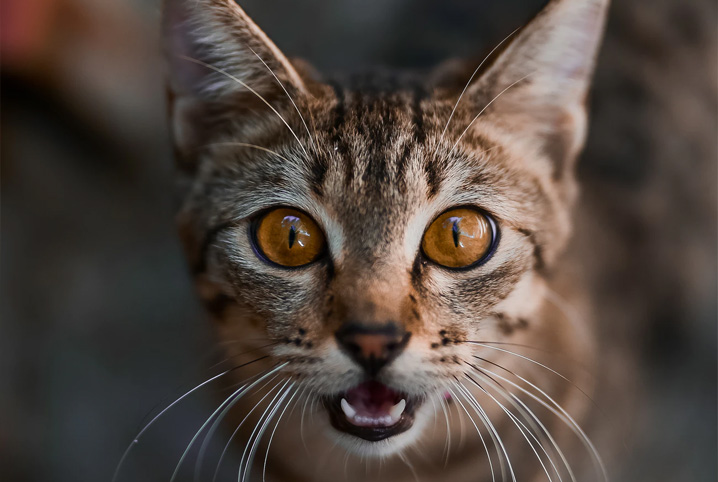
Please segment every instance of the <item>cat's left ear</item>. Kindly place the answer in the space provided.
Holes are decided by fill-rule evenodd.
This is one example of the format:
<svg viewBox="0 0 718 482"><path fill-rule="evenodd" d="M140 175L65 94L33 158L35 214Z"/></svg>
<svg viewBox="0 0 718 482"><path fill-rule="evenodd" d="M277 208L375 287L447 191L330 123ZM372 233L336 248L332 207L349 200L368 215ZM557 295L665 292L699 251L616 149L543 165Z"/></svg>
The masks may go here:
<svg viewBox="0 0 718 482"><path fill-rule="evenodd" d="M164 0L163 17L163 33L168 69L168 83L172 132L180 158L189 156L215 133L219 119L230 117L235 125L245 125L247 129L263 124L253 119L252 114L271 108L281 109L289 100L289 95L300 95L306 91L305 83L293 65L264 33L233 0ZM273 114L264 118L276 118Z"/></svg>
<svg viewBox="0 0 718 482"><path fill-rule="evenodd" d="M487 108L481 117L515 134L517 139L528 139L539 144L539 149L551 159L554 178L559 179L570 169L584 142L587 121L586 98L605 22L609 0L552 0L529 24L520 30L467 92L477 109Z"/></svg>

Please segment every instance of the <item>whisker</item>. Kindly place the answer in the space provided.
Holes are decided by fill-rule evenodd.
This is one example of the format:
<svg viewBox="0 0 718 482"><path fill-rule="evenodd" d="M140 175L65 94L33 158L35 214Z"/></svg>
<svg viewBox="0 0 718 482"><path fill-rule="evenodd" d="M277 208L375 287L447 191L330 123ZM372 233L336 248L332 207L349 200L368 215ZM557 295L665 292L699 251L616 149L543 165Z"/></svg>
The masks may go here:
<svg viewBox="0 0 718 482"><path fill-rule="evenodd" d="M241 480L243 482L249 473L257 447L267 427L274 415L281 405L283 401L289 393L294 385L292 382L285 390L285 386L292 380L289 378L282 387L283 392L280 391L277 396L282 395L276 403L275 402L276 397L271 401L268 408L261 417L250 436L251 448L248 455L244 470L242 473L242 461L243 463L245 453L243 453L242 458L240 461L240 470L238 476L238 482ZM256 431L256 435L253 442L251 441ZM260 429L258 424L262 424ZM264 422L262 422L262 418L264 418ZM257 427L260 430L257 432ZM246 452L248 445L244 452Z"/></svg>
<svg viewBox="0 0 718 482"><path fill-rule="evenodd" d="M302 122L312 143L312 145L316 147L314 140L306 122L298 107L293 99L283 84L266 62L247 44L247 48L257 57L273 76L284 92L287 96L294 107Z"/></svg>
<svg viewBox="0 0 718 482"><path fill-rule="evenodd" d="M490 370L471 365L475 368L490 374L508 383L524 393L539 403L550 411L567 425L581 441L591 455L596 466L598 472L600 472L604 481L608 482L608 477L606 469L602 459L593 443L581 427L566 410L545 392L537 386L519 375L503 367L498 367L510 373L531 387L542 395L556 407L555 408L549 405L543 400L523 387L500 375Z"/></svg>
<svg viewBox="0 0 718 482"><path fill-rule="evenodd" d="M235 355L227 356L212 365L204 371L211 371L223 364L232 361L236 358L259 350L270 346L278 344L278 342L275 342L248 350ZM143 424L159 406L163 405L165 401L172 396L164 396L161 400L152 407L142 419L138 425L138 426L142 426ZM221 347L215 346L200 357L200 360L208 362L211 357L221 350ZM215 344L228 344L233 342L231 341L220 341ZM179 386L178 386L176 390L182 389L189 384L185 383ZM189 375L190 371L188 370L184 375Z"/></svg>
<svg viewBox="0 0 718 482"><path fill-rule="evenodd" d="M558 454L567 470L572 482L576 482L575 475L563 452L549 431L540 420L536 414L518 397L514 394L507 391L508 395L524 409L524 413L528 414L542 430L548 438L555 450Z"/></svg>
<svg viewBox="0 0 718 482"><path fill-rule="evenodd" d="M230 446L232 441L244 423L254 411L274 390L280 386L280 383L276 383L249 411L237 426L229 438L222 451L213 475L212 481L214 482L218 475L221 464ZM269 383L276 378L276 376L271 379L262 387L259 389L262 390ZM200 450L200 456L197 458L201 458L202 454L202 450Z"/></svg>
<svg viewBox="0 0 718 482"><path fill-rule="evenodd" d="M458 406L456 406L456 411L458 415L460 428L459 445L460 450L465 444L466 439L464 419L461 415L461 413ZM452 401L453 401L453 398L446 402L448 403Z"/></svg>
<svg viewBox="0 0 718 482"><path fill-rule="evenodd" d="M558 376L569 383L579 391L595 405L598 408L595 401L582 389L574 382L559 372L529 357L512 351L497 347L494 347L481 342L471 341L464 342L467 343L503 352L528 361L549 371Z"/></svg>
<svg viewBox="0 0 718 482"><path fill-rule="evenodd" d="M416 482L417 482L421 481L413 465L403 453L399 453L398 455L400 459L409 469Z"/></svg>
<svg viewBox="0 0 718 482"><path fill-rule="evenodd" d="M121 469L131 450L134 446L138 444L140 439L147 430L161 417L174 406L191 394L215 380L231 372L261 360L268 358L268 355L267 355L237 366L226 370L217 375L214 376L198 385L186 392L165 408L140 430L133 440L127 448L120 459L113 475L112 482L116 482Z"/></svg>
<svg viewBox="0 0 718 482"><path fill-rule="evenodd" d="M451 155L460 141L473 124L483 113L485 111L502 95L510 89L531 75L532 75L536 72L532 72L524 76L511 84L494 97L491 101L487 103L485 107L475 116L469 124L464 130L459 137L455 143L447 156L447 157Z"/></svg>
<svg viewBox="0 0 718 482"><path fill-rule="evenodd" d="M445 405L445 401L442 397L439 402L439 404L442 409L445 418L447 430L447 435L444 448L446 455L444 468L448 466L450 450L451 446L451 433L449 417Z"/></svg>
<svg viewBox="0 0 718 482"><path fill-rule="evenodd" d="M256 96L275 113L289 130L298 143L300 147L306 156L309 157L309 156L303 144L295 132L284 118L267 100L248 85L246 83L224 70L202 61L194 58L181 55L179 58L201 65L223 75L244 87Z"/></svg>
<svg viewBox="0 0 718 482"><path fill-rule="evenodd" d="M266 480L266 471L267 463L270 447L276 431L283 416L287 409L290 405L292 401L299 391L300 390L295 390L277 419L277 421L270 435L266 451L263 465L262 478L263 482ZM294 386L291 384L290 389Z"/></svg>
<svg viewBox="0 0 718 482"><path fill-rule="evenodd" d="M522 434L536 456L550 482L552 479L540 455L535 449L533 444L526 435L527 434L531 437L546 456L554 471L558 475L559 481L563 480L551 456L549 455L542 442L539 441L534 432L527 427L516 415L509 410L485 389L476 383L468 374L467 378L473 382L497 404L512 421ZM514 401L506 395L506 390L490 378L477 372L483 381L493 386L497 393L502 394L519 412L523 414L518 408Z"/></svg>
<svg viewBox="0 0 718 482"><path fill-rule="evenodd" d="M537 441L548 458L554 470L560 479L562 479L555 465L553 460L546 451L543 444L547 438L562 460L572 478L575 482L571 468L559 447L548 430L534 413L525 405L521 399L516 396L500 383L490 376L478 371L475 372L493 386L497 393L509 402L524 418L531 427L534 433L538 435L542 440L541 442ZM477 370L477 368L470 364L468 365Z"/></svg>
<svg viewBox="0 0 718 482"><path fill-rule="evenodd" d="M211 143L201 146L205 148L219 146L238 147L242 147L251 148L263 151L271 154L288 163L290 162L287 158L281 155L275 151L262 146L247 143L239 142L214 142L216 143Z"/></svg>
<svg viewBox="0 0 718 482"><path fill-rule="evenodd" d="M228 404L233 404L251 389L267 377L277 372L286 366L288 362L278 365L255 381L250 384L243 385L223 402L210 416L202 425L192 438L189 443L176 466L172 476L169 482L174 482L179 472L180 467L195 442L201 433L219 412Z"/></svg>
<svg viewBox="0 0 718 482"><path fill-rule="evenodd" d="M307 404L313 393L313 389L309 389L309 393L306 397L303 405L300 422L300 438L306 452L309 453L309 452L304 435L304 421L306 413Z"/></svg>
<svg viewBox="0 0 718 482"><path fill-rule="evenodd" d="M506 37L489 52L474 71L467 82L455 104L444 128L437 144L437 150L439 145L440 146L446 132L458 106L463 97L463 96L474 78L484 64L496 50L517 32L521 28L517 28ZM434 155L436 150L435 148Z"/></svg>
<svg viewBox="0 0 718 482"><path fill-rule="evenodd" d="M504 396L509 396L523 408L525 418L527 413L530 418L532 418L549 440L561 459L572 481L575 482L576 480L575 476L571 467L562 451L548 429L544 425L533 411L518 397L509 391L498 382L489 376L493 383L499 386L503 392ZM491 361L479 358L481 360L503 369L516 376L513 372ZM480 368L472 364L468 365L476 370ZM537 433L541 433L541 432L536 429Z"/></svg>
<svg viewBox="0 0 718 482"><path fill-rule="evenodd" d="M495 482L495 474L491 457L487 446L484 438L480 430L471 416L463 403L457 395L449 388L448 390L457 402L460 405L475 428L483 446L486 453L492 478L492 482Z"/></svg>
<svg viewBox="0 0 718 482"><path fill-rule="evenodd" d="M505 456L503 458L499 456L499 460L501 464L502 478L504 481L506 478L506 466L507 466L513 482L517 482L515 474L505 446L499 434L487 414L471 392L459 381L457 379L455 383L460 392L462 392L465 398L474 409L482 420L489 431L496 447L497 447L497 454L499 447Z"/></svg>

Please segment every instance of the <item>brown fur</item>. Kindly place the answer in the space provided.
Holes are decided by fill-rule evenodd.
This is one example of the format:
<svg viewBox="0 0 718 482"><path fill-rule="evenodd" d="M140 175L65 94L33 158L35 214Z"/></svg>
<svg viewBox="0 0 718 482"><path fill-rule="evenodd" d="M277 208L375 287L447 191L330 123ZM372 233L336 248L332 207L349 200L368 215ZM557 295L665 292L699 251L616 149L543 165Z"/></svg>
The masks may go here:
<svg viewBox="0 0 718 482"><path fill-rule="evenodd" d="M446 390L456 391L455 379L464 382L493 421L507 448L518 480L540 479L544 474L531 447L494 400L466 379L471 376L496 397L501 386L525 400L563 449L580 481L599 479L586 450L559 419L498 377L502 376L528 388L516 374L533 381L578 419L591 408L586 395L550 371L506 352L524 344L540 350L520 352L549 365L586 390L591 383L582 369L594 363L594 344L581 275L570 271L570 260L561 257L571 232L571 216L577 193L572 169L585 137L585 100L606 9L606 1L555 0L474 77L460 101L455 87L470 77L474 66L420 80L383 72L334 82L317 78L288 61L233 2L222 0L167 1L165 32L169 49L172 126L185 183L179 225L202 298L216 320L221 340L232 342L229 354L237 357L247 350L270 355L256 371L287 363L277 380L289 380L316 413L307 429L309 457L297 456L301 409L287 416L271 449L269 471L278 480L341 480L346 456L331 449L337 440L350 457L371 455L385 460L382 469L367 469L369 480L412 480L415 469L423 480L492 480L482 443L456 399L447 409L453 413L445 429L425 427L443 412L427 400L421 407L414 428L381 442L367 442L332 430L316 401L352 387L364 379L363 371L337 348L334 333L346 322L381 323L392 319L412 335L406 350L379 374L378 380L410 395L423 396L441 405ZM469 270L449 271L427 261L418 249L428 223L447 208L476 205L496 219L501 234L497 250L486 263ZM248 233L250 223L262 210L284 204L308 212L327 235L330 257L301 269L286 270L265 264L255 256ZM233 418L239 422L258 400L250 397L237 404ZM568 477L557 455L553 456L558 471ZM452 446L443 467L443 449ZM239 380L252 372L236 373Z"/></svg>

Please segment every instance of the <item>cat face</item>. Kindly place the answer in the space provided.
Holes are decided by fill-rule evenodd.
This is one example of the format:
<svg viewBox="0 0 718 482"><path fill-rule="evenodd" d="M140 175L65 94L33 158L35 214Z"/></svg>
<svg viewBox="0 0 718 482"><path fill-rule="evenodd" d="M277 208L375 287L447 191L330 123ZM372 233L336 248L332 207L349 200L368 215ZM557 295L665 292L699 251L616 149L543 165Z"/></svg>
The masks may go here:
<svg viewBox="0 0 718 482"><path fill-rule="evenodd" d="M321 402L332 436L361 452L385 456L417 440L438 403L454 395L455 383L471 370L477 342L506 340L517 329L529 330L538 322L545 280L570 233L570 209L576 194L571 168L584 138L586 92L605 11L605 1L554 1L529 26L506 40L477 70L440 71L424 81L384 73L326 83L301 64L288 61L238 6L227 0L167 2L165 17L170 69L171 123L184 184L180 228L202 297L217 321L223 339L269 339L268 359L301 390Z"/></svg>

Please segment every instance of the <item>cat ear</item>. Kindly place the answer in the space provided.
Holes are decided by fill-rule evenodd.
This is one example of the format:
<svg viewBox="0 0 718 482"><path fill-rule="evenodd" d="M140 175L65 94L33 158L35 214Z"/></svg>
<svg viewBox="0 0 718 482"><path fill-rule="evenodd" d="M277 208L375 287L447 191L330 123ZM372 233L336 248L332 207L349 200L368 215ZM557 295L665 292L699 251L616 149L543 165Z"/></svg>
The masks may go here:
<svg viewBox="0 0 718 482"><path fill-rule="evenodd" d="M554 178L561 178L582 147L586 131L586 98L604 25L609 0L553 0L526 26L520 30L467 92L481 109L487 106L483 116L516 134L540 143L540 147L553 161Z"/></svg>
<svg viewBox="0 0 718 482"><path fill-rule="evenodd" d="M295 95L306 90L304 82L290 62L261 30L233 0L165 0L163 15L163 35L169 73L168 82L172 131L178 153L186 154L199 146L216 122L229 110L247 113L276 106L282 102L289 102L288 94Z"/></svg>

